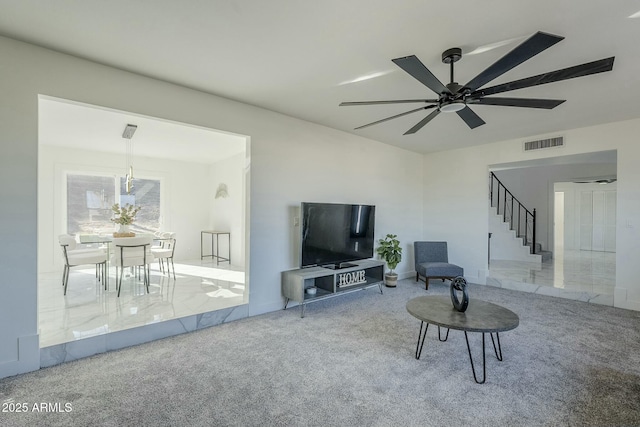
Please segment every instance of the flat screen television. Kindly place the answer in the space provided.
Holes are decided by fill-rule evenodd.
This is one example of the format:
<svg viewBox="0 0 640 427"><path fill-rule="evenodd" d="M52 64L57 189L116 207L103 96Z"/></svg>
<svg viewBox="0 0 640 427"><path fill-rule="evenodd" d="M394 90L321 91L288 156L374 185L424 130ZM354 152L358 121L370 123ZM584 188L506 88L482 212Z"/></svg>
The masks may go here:
<svg viewBox="0 0 640 427"><path fill-rule="evenodd" d="M320 203L302 202L301 207L301 268L312 266L319 266L331 268L340 268L350 261L373 258L374 247L375 206L371 205Z"/></svg>

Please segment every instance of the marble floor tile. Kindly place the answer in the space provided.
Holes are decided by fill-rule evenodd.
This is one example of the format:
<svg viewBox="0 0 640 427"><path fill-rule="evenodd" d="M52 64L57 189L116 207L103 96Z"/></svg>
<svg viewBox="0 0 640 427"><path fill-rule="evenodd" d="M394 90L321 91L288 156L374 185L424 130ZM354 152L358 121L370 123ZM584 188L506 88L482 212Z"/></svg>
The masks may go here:
<svg viewBox="0 0 640 427"><path fill-rule="evenodd" d="M152 265L149 290L147 294L142 281L127 272L124 277L120 297L117 297L115 274L115 268L111 268L107 291L95 278L95 268L72 268L66 296L63 295L62 273L41 273L38 277L38 319L41 348L147 325L178 318L234 307L248 302L248 293L245 284L245 274L242 269L224 264L216 265L212 260L175 262L176 280L160 272L157 263Z"/></svg>
<svg viewBox="0 0 640 427"><path fill-rule="evenodd" d="M487 280L487 285L502 287L564 298L586 301L593 303L613 306L613 297L616 279L615 274L616 253L588 251L566 250L554 254L554 258L540 264L516 261L491 260L489 267L489 274Z"/></svg>

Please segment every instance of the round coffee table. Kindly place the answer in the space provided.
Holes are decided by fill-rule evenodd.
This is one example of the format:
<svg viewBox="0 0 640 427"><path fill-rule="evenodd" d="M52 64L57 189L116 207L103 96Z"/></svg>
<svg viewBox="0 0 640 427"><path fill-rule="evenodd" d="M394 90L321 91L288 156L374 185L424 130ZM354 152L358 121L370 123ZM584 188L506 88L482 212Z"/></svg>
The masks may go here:
<svg viewBox="0 0 640 427"><path fill-rule="evenodd" d="M416 359L420 358L429 323L438 326L438 337L440 341L447 341L450 329L459 330L464 332L474 379L479 385L486 381L485 333L490 333L496 357L499 361L503 360L500 342L499 333L516 328L519 324L519 316L512 311L495 304L479 300L471 300L465 312L460 312L454 309L449 296L422 296L410 300L406 306L408 312L421 321L416 353ZM477 378L468 339L467 332L478 332L482 334L483 377L480 382ZM443 340L440 335L440 327L448 328L446 336ZM494 332L497 337L494 341ZM426 327L422 328L426 322Z"/></svg>

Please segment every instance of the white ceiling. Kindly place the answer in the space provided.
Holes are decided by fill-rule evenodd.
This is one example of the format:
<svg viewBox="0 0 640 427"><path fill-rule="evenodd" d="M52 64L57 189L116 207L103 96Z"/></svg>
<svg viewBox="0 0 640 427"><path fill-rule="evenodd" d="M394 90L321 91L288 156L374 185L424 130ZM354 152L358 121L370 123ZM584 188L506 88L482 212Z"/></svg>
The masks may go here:
<svg viewBox="0 0 640 427"><path fill-rule="evenodd" d="M209 129L83 104L41 96L39 102L39 144L61 146L77 149L125 154L126 144L122 134L127 124L137 125L137 129L131 139L134 150L134 155L155 158L165 158L180 161L210 164L228 158L245 151L246 138Z"/></svg>
<svg viewBox="0 0 640 427"><path fill-rule="evenodd" d="M640 10L639 0L482 0L347 0L296 1L292 0L220 0L198 1L153 0L55 0L0 0L0 34L149 76L173 82L419 152L429 152L555 132L596 124L640 117L640 20L627 17ZM449 68L441 62L441 52L451 47L461 47L463 51L504 40L527 37L539 30L566 37L566 39L494 80L489 86L615 55L614 71L511 92L504 96L567 99L554 110L488 106L473 106L474 111L488 123L471 131L456 114L442 114L413 136L401 135L427 114L417 113L356 131L352 128L416 107L403 105L338 107L341 101L374 100L433 97L430 91L392 63L390 59L415 54L444 84L449 80ZM518 44L514 42L481 54L464 56L456 65L456 80L463 85ZM387 73L369 80L347 84L339 84L375 72Z"/></svg>

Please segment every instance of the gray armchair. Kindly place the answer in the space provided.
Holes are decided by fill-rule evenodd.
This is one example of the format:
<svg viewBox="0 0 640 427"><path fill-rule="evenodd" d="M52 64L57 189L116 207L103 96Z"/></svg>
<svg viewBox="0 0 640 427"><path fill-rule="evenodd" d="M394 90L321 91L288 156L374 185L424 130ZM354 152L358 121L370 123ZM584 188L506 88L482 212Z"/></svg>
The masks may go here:
<svg viewBox="0 0 640 427"><path fill-rule="evenodd" d="M434 278L445 280L446 279L450 280L458 276L463 276L464 272L463 268L448 262L448 257L447 242L417 241L414 244L414 252L416 276L416 281L419 281L420 276L424 277L425 285L425 289L428 289L429 279Z"/></svg>

